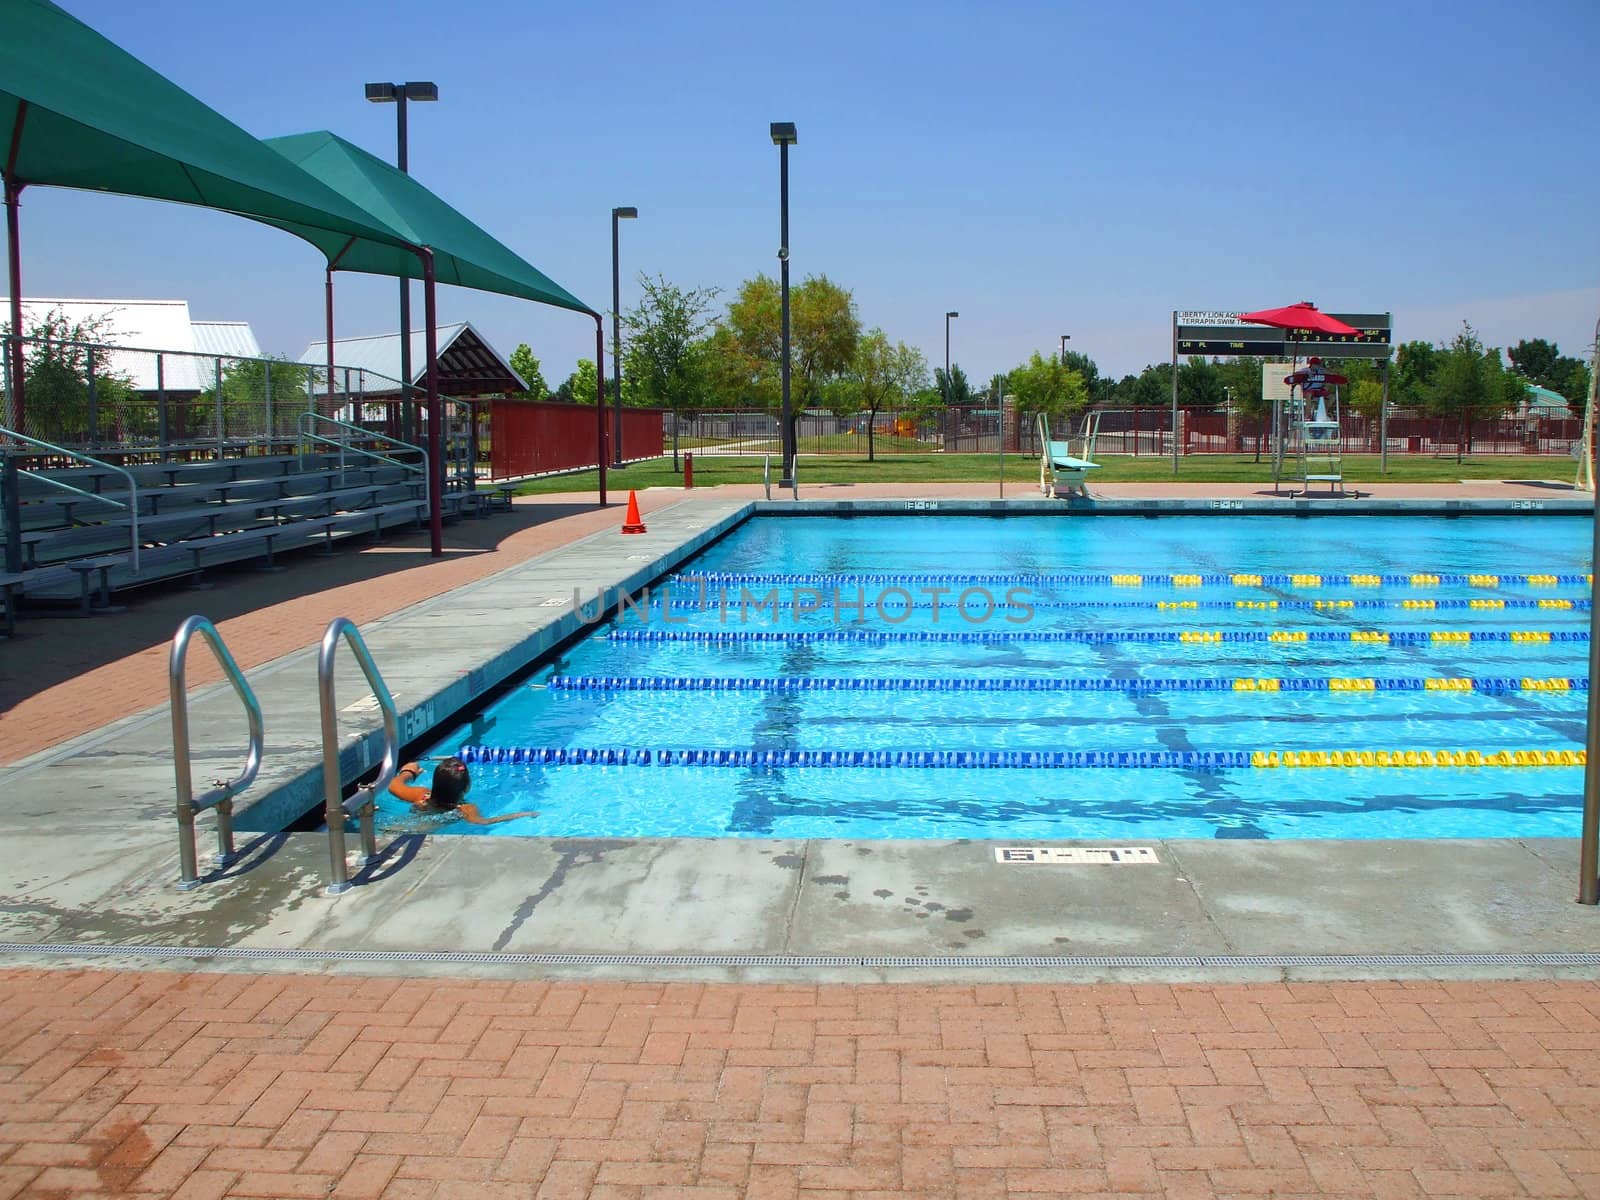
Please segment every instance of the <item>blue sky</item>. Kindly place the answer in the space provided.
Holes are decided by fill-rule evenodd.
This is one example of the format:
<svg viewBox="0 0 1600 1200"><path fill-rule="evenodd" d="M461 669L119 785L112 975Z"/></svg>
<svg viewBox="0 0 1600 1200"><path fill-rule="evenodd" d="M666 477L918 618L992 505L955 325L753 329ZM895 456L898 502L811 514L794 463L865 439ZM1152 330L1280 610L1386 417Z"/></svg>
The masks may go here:
<svg viewBox="0 0 1600 1200"><path fill-rule="evenodd" d="M952 358L981 379L1071 335L1072 345L1118 376L1169 356L1171 310L1267 307L1309 298L1328 311L1393 311L1397 339L1447 340L1467 319L1495 346L1540 336L1585 355L1598 314L1600 6L1588 2L1259 4L1115 3L626 3L557 5L495 0L219 4L212 0L64 0L67 9L258 137L327 128L387 158L394 153L394 108L364 102L365 80L433 79L441 102L411 107L410 166L420 180L596 309L610 308L610 208L636 204L642 216L622 226L623 307L633 304L637 271L725 291L778 263L778 154L766 131L771 120L796 121L790 188L793 279L821 272L853 291L863 321L944 360L944 312L953 308ZM180 206L38 188L23 196L24 291L29 296L188 298L196 318L250 320L266 350L296 356L322 332L322 258L304 244L264 226ZM470 320L504 351L529 341L554 387L593 346L593 324L579 315L443 287L440 320ZM397 326L393 280L338 276L339 333L370 334Z"/></svg>

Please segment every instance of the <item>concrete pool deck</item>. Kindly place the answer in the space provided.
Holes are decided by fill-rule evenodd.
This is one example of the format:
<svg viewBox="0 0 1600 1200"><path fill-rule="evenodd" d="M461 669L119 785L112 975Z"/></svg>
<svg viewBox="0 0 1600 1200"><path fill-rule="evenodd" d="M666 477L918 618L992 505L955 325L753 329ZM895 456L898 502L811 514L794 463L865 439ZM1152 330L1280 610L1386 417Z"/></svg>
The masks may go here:
<svg viewBox="0 0 1600 1200"><path fill-rule="evenodd" d="M1596 975L1594 911L1576 906L1576 840L1349 842L1154 842L1154 861L1116 867L997 863L993 843L398 837L342 898L323 897L326 836L273 832L321 802L314 641L334 614L356 619L399 705L403 737L413 741L580 629L571 596L636 590L745 518L750 488L685 493L662 489L643 494L649 533L621 537L618 511L587 509L570 497L520 503L513 514L454 527L456 552L438 563L418 555L414 538L270 577L236 574L211 593L164 592L125 614L85 623L27 621L7 654L23 679L47 680L55 653L106 660L24 698L0 722L6 794L28 799L0 813L8 849L0 943L79 947L98 958L111 947L232 948L257 964L344 956L479 953L479 970L520 970L534 953L550 971L647 977L660 968L720 979L812 976L851 980L1007 974L1011 978L1251 978L1425 975ZM189 893L177 893L164 638L186 611L235 613L217 624L257 690L266 718L267 750L260 778L239 804L243 861ZM231 777L242 763L243 721L231 690L206 680L210 653L196 641L189 680L196 780ZM381 755L377 716L350 655L343 655L338 681L347 779L376 764ZM1169 485L1105 490L1103 509L1283 506L1255 489ZM816 488L857 511L992 501L987 486ZM1581 506L1530 483L1427 488L1430 501L1492 511ZM123 655L80 636L122 624L156 642ZM1421 497L1410 487L1361 504L1404 508ZM1007 511L1053 507L1026 491Z"/></svg>
<svg viewBox="0 0 1600 1200"><path fill-rule="evenodd" d="M641 493L649 535L620 539L620 512L557 496L446 529L450 554L435 562L415 536L267 575L223 574L212 592L160 591L93 622L27 619L0 653L0 942L0 1197L120 1196L749 1198L1307 1195L1600 1195L1600 990L1594 986L1597 911L1575 905L1576 842L1156 842L1157 863L1120 866L1000 865L988 843L582 842L532 838L401 838L345 896L321 895L327 839L314 833L239 837L244 859L223 877L179 894L165 697L167 639L185 615L211 614L262 695L270 750L262 786L296 779L317 760L314 646L333 615L357 619L402 709L418 709L538 648L527 606L655 569L676 542L707 535L760 489ZM238 770L244 723L199 642L190 658L198 780ZM993 488L802 489L854 501L987 497ZM1548 500L1538 486L1409 489L1389 499ZM1127 499L1246 500L1255 488L1131 489ZM352 673L340 672L345 730L377 724Z"/></svg>

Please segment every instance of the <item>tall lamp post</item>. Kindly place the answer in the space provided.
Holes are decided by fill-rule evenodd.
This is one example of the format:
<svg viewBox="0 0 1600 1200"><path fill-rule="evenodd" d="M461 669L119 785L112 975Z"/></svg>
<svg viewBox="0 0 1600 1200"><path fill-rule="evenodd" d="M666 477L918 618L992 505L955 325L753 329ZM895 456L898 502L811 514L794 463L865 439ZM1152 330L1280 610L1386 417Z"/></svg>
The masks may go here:
<svg viewBox="0 0 1600 1200"><path fill-rule="evenodd" d="M792 488L794 484L795 459L797 451L791 419L791 368L789 262L788 167L788 147L797 143L797 132L794 122L772 122L770 126L771 141L780 148L780 245L778 251L781 274L781 401L780 414L783 467L780 487Z"/></svg>
<svg viewBox="0 0 1600 1200"><path fill-rule="evenodd" d="M620 373L621 352L620 335L619 253L618 225L620 219L635 219L639 215L636 207L629 206L612 208L613 322L613 375L614 393L613 466L620 469L623 465L623 403Z"/></svg>
<svg viewBox="0 0 1600 1200"><path fill-rule="evenodd" d="M1586 760L1580 840L1580 861L1579 902L1590 905L1600 904L1600 693L1595 685L1600 676L1600 589L1591 583L1589 676L1590 684L1586 713ZM1591 546L1591 574L1600 576L1600 484L1593 476L1595 445L1594 410L1600 390L1600 321L1597 321L1592 356L1585 443L1581 452L1589 457L1592 494L1596 497Z"/></svg>
<svg viewBox="0 0 1600 1200"><path fill-rule="evenodd" d="M945 403L947 409L950 405L953 392L951 377L950 346L950 319L960 317L959 311L946 311L945 318Z"/></svg>
<svg viewBox="0 0 1600 1200"><path fill-rule="evenodd" d="M413 81L401 83L365 83L365 98L372 103L395 103L397 119L397 167L403 173L408 173L407 101L429 102L438 101L438 88L434 82ZM399 279L400 311L400 347L402 418L402 434L406 441L416 441L415 406L409 395L412 381L410 335L410 279L403 277ZM434 471L440 471L443 464L435 464ZM330 359L334 351L330 344Z"/></svg>

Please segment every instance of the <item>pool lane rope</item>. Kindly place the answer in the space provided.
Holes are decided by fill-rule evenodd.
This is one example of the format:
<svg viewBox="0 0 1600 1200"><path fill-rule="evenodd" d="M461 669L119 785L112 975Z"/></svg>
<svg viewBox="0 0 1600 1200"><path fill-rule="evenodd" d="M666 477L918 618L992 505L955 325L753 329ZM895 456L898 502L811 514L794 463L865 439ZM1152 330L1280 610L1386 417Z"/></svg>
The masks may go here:
<svg viewBox="0 0 1600 1200"><path fill-rule="evenodd" d="M969 677L939 678L604 676L553 675L544 686L553 691L581 692L686 691L756 692L828 691L833 692L901 691L920 692L1100 692L1142 694L1174 692L1222 692L1247 693L1320 692L1363 693L1392 692L1472 692L1493 694L1515 692L1562 692L1588 690L1588 677L1426 677L1300 677L1132 678L1025 677L1001 678Z"/></svg>
<svg viewBox="0 0 1600 1200"><path fill-rule="evenodd" d="M1100 608L1165 611L1169 610L1392 611L1496 611L1515 610L1588 611L1591 602L1585 598L1511 598L1378 600L1374 599L1301 600L1098 600L1059 601L1030 598L1025 602L1012 603L998 597L994 604L995 611ZM671 592L668 611L732 613L786 611L797 607L810 612L857 612L861 608L854 599L823 603L802 603L751 596L748 601L723 595L721 603L709 595L703 600ZM940 603L913 601L909 604L896 604L891 607L896 614L907 609L949 611L960 607L948 599Z"/></svg>
<svg viewBox="0 0 1600 1200"><path fill-rule="evenodd" d="M1208 771L1234 769L1320 768L1361 769L1572 767L1586 765L1586 751L1569 749L1463 750L1456 749L1188 751L896 750L771 750L526 747L463 746L457 752L465 763L479 765L684 766L746 768L1075 769L1178 769Z"/></svg>
<svg viewBox="0 0 1600 1200"><path fill-rule="evenodd" d="M843 629L784 631L756 631L732 629L690 630L618 629L611 631L606 640L619 643L761 644L820 643L898 644L903 643L975 643L998 644L1029 643L1105 644L1128 643L1191 644L1371 644L1401 646L1478 643L1545 644L1588 642L1588 631L1516 630L1210 630L1148 631L1112 630L1014 631L888 631Z"/></svg>
<svg viewBox="0 0 1600 1200"><path fill-rule="evenodd" d="M974 572L927 573L913 572L753 572L701 572L677 574L671 582L710 587L761 585L839 586L876 585L922 586L1003 584L1009 586L1220 587L1451 587L1496 588L1504 586L1550 587L1593 583L1588 573L1535 573L1501 574L1442 572L1375 573L1172 573Z"/></svg>

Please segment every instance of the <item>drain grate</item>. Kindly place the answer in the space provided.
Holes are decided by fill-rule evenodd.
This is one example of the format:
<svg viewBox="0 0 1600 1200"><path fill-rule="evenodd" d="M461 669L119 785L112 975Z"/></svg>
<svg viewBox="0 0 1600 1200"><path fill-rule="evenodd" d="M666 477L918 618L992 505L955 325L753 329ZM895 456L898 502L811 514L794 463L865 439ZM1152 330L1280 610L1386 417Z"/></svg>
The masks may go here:
<svg viewBox="0 0 1600 1200"><path fill-rule="evenodd" d="M535 952L302 949L262 947L204 947L133 944L0 942L0 955L187 960L282 961L370 963L434 963L472 965L831 968L986 969L1055 969L1114 968L1140 970L1288 967L1371 968L1503 966L1600 966L1600 953L1582 952L1339 955L1335 954L1152 956L1126 955L892 955L626 954Z"/></svg>

